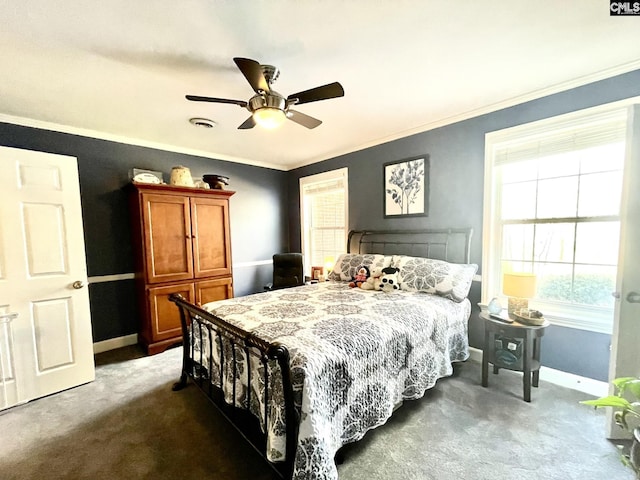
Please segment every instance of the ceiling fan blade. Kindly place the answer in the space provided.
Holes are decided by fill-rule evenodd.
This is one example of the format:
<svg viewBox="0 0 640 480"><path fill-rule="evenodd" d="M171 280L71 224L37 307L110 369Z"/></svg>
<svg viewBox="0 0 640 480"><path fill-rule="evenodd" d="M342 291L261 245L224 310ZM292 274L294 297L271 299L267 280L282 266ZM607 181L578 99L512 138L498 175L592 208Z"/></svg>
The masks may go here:
<svg viewBox="0 0 640 480"><path fill-rule="evenodd" d="M287 102L297 99L296 105L307 103L344 96L344 89L338 81L330 84L299 92L288 96Z"/></svg>
<svg viewBox="0 0 640 480"><path fill-rule="evenodd" d="M254 120L253 116L250 116L250 117L238 127L238 129L249 129L253 128L256 124L255 120Z"/></svg>
<svg viewBox="0 0 640 480"><path fill-rule="evenodd" d="M286 116L291 120L307 128L311 129L315 128L323 122L315 118L294 110L288 110Z"/></svg>
<svg viewBox="0 0 640 480"><path fill-rule="evenodd" d="M192 101L211 102L216 103L235 104L247 108L247 102L240 100L226 99L211 97L198 96L192 95L186 95L186 99Z"/></svg>
<svg viewBox="0 0 640 480"><path fill-rule="evenodd" d="M261 65L257 61L250 59L238 57L234 57L234 61L253 89L257 93L263 92L268 93L270 92L269 84L264 76Z"/></svg>

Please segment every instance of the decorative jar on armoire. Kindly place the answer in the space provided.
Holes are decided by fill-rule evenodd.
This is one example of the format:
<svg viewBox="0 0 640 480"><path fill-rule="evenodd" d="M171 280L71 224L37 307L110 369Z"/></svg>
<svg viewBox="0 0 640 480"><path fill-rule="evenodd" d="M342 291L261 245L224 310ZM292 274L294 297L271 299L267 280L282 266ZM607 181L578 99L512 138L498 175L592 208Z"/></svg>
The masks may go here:
<svg viewBox="0 0 640 480"><path fill-rule="evenodd" d="M130 203L135 262L136 293L140 317L139 342L148 354L154 354L182 341L179 308L167 299L171 294L178 293L190 301L200 305L209 302L233 297L229 208L229 199L236 192L225 190L213 190L175 186L134 183L130 187Z"/></svg>

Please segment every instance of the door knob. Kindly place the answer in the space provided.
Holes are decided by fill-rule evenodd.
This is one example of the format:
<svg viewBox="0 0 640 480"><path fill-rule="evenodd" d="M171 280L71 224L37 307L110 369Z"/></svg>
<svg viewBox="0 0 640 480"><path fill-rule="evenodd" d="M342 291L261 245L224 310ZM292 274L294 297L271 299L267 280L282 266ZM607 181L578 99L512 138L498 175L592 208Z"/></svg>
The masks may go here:
<svg viewBox="0 0 640 480"><path fill-rule="evenodd" d="M630 303L640 303L640 293L634 292L629 292L627 296L626 295L626 300Z"/></svg>
<svg viewBox="0 0 640 480"><path fill-rule="evenodd" d="M78 280L74 282L73 281L72 287L75 289L80 289L84 287L84 283L82 281Z"/></svg>

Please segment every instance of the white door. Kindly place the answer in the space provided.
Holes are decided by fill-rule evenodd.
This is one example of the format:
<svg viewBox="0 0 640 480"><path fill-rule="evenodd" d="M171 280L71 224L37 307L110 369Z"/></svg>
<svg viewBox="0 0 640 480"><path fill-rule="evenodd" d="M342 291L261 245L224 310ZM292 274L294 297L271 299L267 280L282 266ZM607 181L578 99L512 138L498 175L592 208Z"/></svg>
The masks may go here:
<svg viewBox="0 0 640 480"><path fill-rule="evenodd" d="M17 313L13 321L0 323L0 356L2 360L0 409L5 408L91 381L95 378L84 241L77 164L76 158L4 147L0 147L0 265L0 314Z"/></svg>
<svg viewBox="0 0 640 480"><path fill-rule="evenodd" d="M640 376L640 176L640 105L630 107L627 150L625 162L623 196L621 211L621 235L616 292L617 297L614 314L614 325L609 375L610 380L620 377L631 376ZM607 434L608 438L622 438L626 433L613 422L613 410L608 415Z"/></svg>

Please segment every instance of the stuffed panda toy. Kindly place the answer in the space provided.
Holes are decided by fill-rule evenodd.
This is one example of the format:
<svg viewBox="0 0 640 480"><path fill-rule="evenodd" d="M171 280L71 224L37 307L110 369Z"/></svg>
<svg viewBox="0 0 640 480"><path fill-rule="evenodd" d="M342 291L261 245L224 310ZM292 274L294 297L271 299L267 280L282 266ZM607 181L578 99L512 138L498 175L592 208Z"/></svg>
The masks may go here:
<svg viewBox="0 0 640 480"><path fill-rule="evenodd" d="M387 267L382 270L382 275L379 282L378 290L385 292L392 292L400 290L400 285L398 279L398 275L399 269L394 267Z"/></svg>

